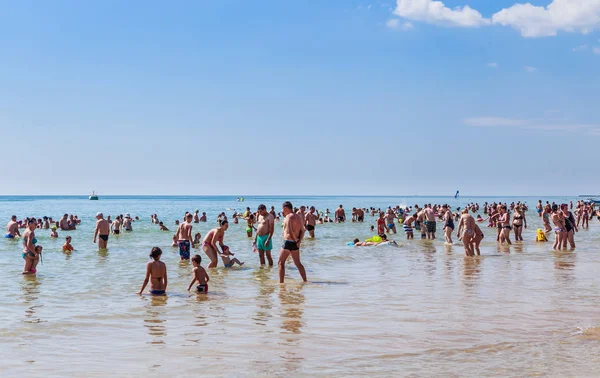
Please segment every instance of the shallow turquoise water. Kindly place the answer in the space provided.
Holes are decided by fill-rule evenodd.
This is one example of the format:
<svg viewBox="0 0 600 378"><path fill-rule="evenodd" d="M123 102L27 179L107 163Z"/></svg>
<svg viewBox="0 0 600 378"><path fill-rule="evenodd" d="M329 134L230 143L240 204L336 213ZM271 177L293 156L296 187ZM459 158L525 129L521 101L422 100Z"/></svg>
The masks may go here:
<svg viewBox="0 0 600 378"><path fill-rule="evenodd" d="M442 375L471 376L506 375L594 376L600 359L600 318L598 289L600 224L596 221L577 235L578 247L574 252L551 252L551 243L537 244L533 242L540 219L531 210L527 215L531 225L524 235L526 242L509 247L498 247L494 240L494 230L486 229L481 258L465 258L461 246L443 246L443 240L405 242L402 233L395 237L402 247L353 248L345 245L350 239L369 237L370 215L364 224L330 224L317 226L317 240L307 240L303 245L302 256L310 282L302 285L297 270L289 264L285 286L278 285L276 269L261 269L242 225L231 225L224 240L246 265L241 268L211 270L210 294L206 297L187 294L191 273L190 263L179 262L176 249L170 247L172 232L161 232L148 220L153 212L174 232L174 220L195 209L208 212L210 222L193 226L204 235L213 226L216 214L227 209L255 208L260 202L279 210L284 197L247 198L243 204L230 197L102 197L98 202L82 197L0 197L0 220L7 221L11 215L59 218L64 212L78 214L84 224L71 234L76 251L67 256L60 250L66 233L59 231L60 239L50 240L48 230L37 230L37 237L44 250L44 264L36 277L22 277L21 243L7 240L0 241L0 266L6 278L0 316L2 375L101 376L216 375L220 376L291 375L341 376L370 374L380 376ZM454 207L473 201L518 200L514 198L323 197L291 198L294 205L314 205L321 210L328 207L332 212L341 202L345 208L448 202ZM135 295L142 283L146 258L152 246L161 246L169 274L168 298ZM141 218L131 233L110 238L108 252L98 252L92 241L95 212L114 215L130 213ZM533 206L538 198L521 198ZM566 198L542 198L562 203ZM276 227L276 240L280 240L280 226Z"/></svg>

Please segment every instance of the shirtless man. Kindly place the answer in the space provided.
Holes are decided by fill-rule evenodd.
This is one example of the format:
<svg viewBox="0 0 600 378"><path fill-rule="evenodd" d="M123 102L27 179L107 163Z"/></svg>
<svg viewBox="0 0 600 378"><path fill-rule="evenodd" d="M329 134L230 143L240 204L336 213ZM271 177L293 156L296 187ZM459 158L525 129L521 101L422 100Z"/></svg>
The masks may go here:
<svg viewBox="0 0 600 378"><path fill-rule="evenodd" d="M317 221L317 214L314 214L316 210L314 206L311 206L308 213L305 214L305 227L306 229L309 233L310 237L314 239L315 237L315 231L314 233L316 223Z"/></svg>
<svg viewBox="0 0 600 378"><path fill-rule="evenodd" d="M199 210L196 209L193 217L193 222L195 223L199 223L200 221L199 214Z"/></svg>
<svg viewBox="0 0 600 378"><path fill-rule="evenodd" d="M206 212L203 212L202 215L199 220L201 222L207 222L207 219Z"/></svg>
<svg viewBox="0 0 600 378"><path fill-rule="evenodd" d="M120 216L117 216L111 225L113 235L119 235L120 233L120 228L122 224L122 222Z"/></svg>
<svg viewBox="0 0 600 378"><path fill-rule="evenodd" d="M474 251L473 242L475 242L476 236L475 230L476 226L474 218L470 215L468 209L463 209L461 217L458 226L456 235L459 240L462 239L464 245L465 251L466 256L474 256Z"/></svg>
<svg viewBox="0 0 600 378"><path fill-rule="evenodd" d="M107 248L107 244L110 232L110 225L107 220L103 219L103 215L100 211L96 216L97 221L93 240L94 244L99 236L98 245L100 250Z"/></svg>
<svg viewBox="0 0 600 378"><path fill-rule="evenodd" d="M426 239L427 235L427 229L425 223L426 223L424 209L419 209L417 206L417 218L415 224L415 229L421 233L421 240Z"/></svg>
<svg viewBox="0 0 600 378"><path fill-rule="evenodd" d="M270 267L273 266L273 262L271 254L272 248L272 239L274 232L274 218L266 209L266 205L262 204L258 206L257 229L255 239L253 244L258 251L261 266L265 265L265 253Z"/></svg>
<svg viewBox="0 0 600 378"><path fill-rule="evenodd" d="M304 228L304 233L306 230L306 228L304 227L306 223L306 208L303 204L298 211L295 213L298 214L301 218L302 224Z"/></svg>
<svg viewBox="0 0 600 378"><path fill-rule="evenodd" d="M190 260L190 246L195 249L194 240L192 234L192 224L193 217L191 213L187 213L185 221L180 224L175 235L177 237L179 249L180 259L183 260Z"/></svg>
<svg viewBox="0 0 600 378"><path fill-rule="evenodd" d="M69 230L68 214L64 214L59 223L60 227L61 230L65 231L69 231L70 229Z"/></svg>
<svg viewBox="0 0 600 378"><path fill-rule="evenodd" d="M21 237L21 235L19 231L19 228L16 215L12 215L10 221L8 222L6 227L7 233L4 238L10 238L10 239L14 238L18 236Z"/></svg>
<svg viewBox="0 0 600 378"><path fill-rule="evenodd" d="M278 262L280 283L284 283L285 273L285 264L290 254L304 282L307 282L305 269L300 260L300 246L304 236L304 226L299 215L295 214L293 211L293 205L288 200L282 204L282 212L284 217L283 230L283 235L284 243L281 248Z"/></svg>
<svg viewBox="0 0 600 378"><path fill-rule="evenodd" d="M404 231L406 234L407 240L410 239L414 239L414 235L412 225L412 223L416 221L417 215L418 214L414 214L407 217L403 222L403 227Z"/></svg>
<svg viewBox="0 0 600 378"><path fill-rule="evenodd" d="M431 208L431 203L424 208L424 214L426 222L427 238L430 239L435 239L436 225L435 211Z"/></svg>
<svg viewBox="0 0 600 378"><path fill-rule="evenodd" d="M397 217L394 212L390 209L389 208L386 212L385 216L386 228L388 232L390 231L396 234L395 218L396 219L398 218Z"/></svg>
<svg viewBox="0 0 600 378"><path fill-rule="evenodd" d="M364 210L360 209L362 208L357 208L356 211L356 221L360 223L364 222Z"/></svg>
<svg viewBox="0 0 600 378"><path fill-rule="evenodd" d="M539 200L536 206L536 210L538 214L539 217L543 217L542 216L543 207L542 202L543 201Z"/></svg>
<svg viewBox="0 0 600 378"><path fill-rule="evenodd" d="M346 219L345 210L344 210L342 205L340 204L338 209L335 210L335 222L337 223L341 223L345 222Z"/></svg>

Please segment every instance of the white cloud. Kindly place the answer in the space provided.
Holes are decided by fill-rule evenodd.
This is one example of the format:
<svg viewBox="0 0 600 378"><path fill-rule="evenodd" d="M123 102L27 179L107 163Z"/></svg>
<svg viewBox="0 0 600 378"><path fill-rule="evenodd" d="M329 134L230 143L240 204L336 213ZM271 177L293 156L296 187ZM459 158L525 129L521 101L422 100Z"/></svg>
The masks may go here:
<svg viewBox="0 0 600 378"><path fill-rule="evenodd" d="M519 31L523 37L537 37L554 36L559 32L576 32L587 34L596 28L600 28L600 0L551 0L547 6L535 6L529 3L516 3L493 14L491 19L485 17L478 11L469 7L468 5L451 8L447 7L442 1L428 0L396 0L396 7L392 13L407 20L418 21L439 25L461 27L477 27L494 24L511 27Z"/></svg>
<svg viewBox="0 0 600 378"><path fill-rule="evenodd" d="M594 47L593 49L593 53L597 55L600 55L600 47Z"/></svg>
<svg viewBox="0 0 600 378"><path fill-rule="evenodd" d="M566 120L540 119L524 119L516 118L494 117L470 117L463 120L466 125L477 127L496 127L513 128L559 132L577 132L600 136L600 124L587 124L571 123Z"/></svg>
<svg viewBox="0 0 600 378"><path fill-rule="evenodd" d="M527 124L524 120L518 119L498 117L472 117L464 119L465 124L473 126L489 127L490 126L523 126Z"/></svg>
<svg viewBox="0 0 600 378"><path fill-rule="evenodd" d="M487 63L487 66L490 68L498 68L498 64L495 62L489 62L491 63Z"/></svg>
<svg viewBox="0 0 600 378"><path fill-rule="evenodd" d="M490 24L490 20L486 19L477 11L471 8L467 5L463 7L458 7L451 9L445 6L441 1L425 0L397 0L395 9L393 13L396 15L406 19L425 22L433 24L463 27L475 27Z"/></svg>
<svg viewBox="0 0 600 378"><path fill-rule="evenodd" d="M587 44L583 44L585 45L581 45L576 47L572 49L573 52L577 52L585 50L587 50L588 46Z"/></svg>
<svg viewBox="0 0 600 378"><path fill-rule="evenodd" d="M503 9L492 16L493 23L512 27L520 31L523 37L534 37L555 36L558 31L577 32L585 34L591 32L593 28L600 26L600 0L553 0L547 7L535 6L528 3L524 4L517 3L510 7Z"/></svg>
<svg viewBox="0 0 600 378"><path fill-rule="evenodd" d="M537 71L537 68L529 66L524 66L524 70L528 72L532 73Z"/></svg>
<svg viewBox="0 0 600 378"><path fill-rule="evenodd" d="M391 19L386 22L386 26L391 29L398 30L402 30L406 31L411 30L414 28L413 24L409 22L402 22L398 19Z"/></svg>

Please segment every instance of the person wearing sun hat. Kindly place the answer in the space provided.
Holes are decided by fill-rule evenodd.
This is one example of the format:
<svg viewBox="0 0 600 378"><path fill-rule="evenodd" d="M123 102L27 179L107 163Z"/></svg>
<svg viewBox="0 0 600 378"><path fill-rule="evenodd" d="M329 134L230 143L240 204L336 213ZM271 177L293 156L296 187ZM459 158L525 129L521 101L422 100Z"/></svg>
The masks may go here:
<svg viewBox="0 0 600 378"><path fill-rule="evenodd" d="M126 213L125 217L123 220L123 227L125 231L133 231L132 226L132 222L131 217L129 213Z"/></svg>

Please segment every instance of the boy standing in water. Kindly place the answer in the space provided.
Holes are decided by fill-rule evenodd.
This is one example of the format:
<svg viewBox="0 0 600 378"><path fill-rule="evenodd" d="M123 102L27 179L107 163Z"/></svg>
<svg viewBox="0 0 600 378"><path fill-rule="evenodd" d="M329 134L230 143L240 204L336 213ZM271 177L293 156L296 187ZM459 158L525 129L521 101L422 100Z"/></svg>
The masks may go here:
<svg viewBox="0 0 600 378"><path fill-rule="evenodd" d="M192 237L192 224L191 224L193 217L190 213L187 213L185 217L185 222L180 224L176 233L178 241L180 260L190 260L190 244L193 249L195 247L193 238Z"/></svg>
<svg viewBox="0 0 600 378"><path fill-rule="evenodd" d="M194 265L193 272L193 278L188 288L188 292L197 281L198 283L196 290L197 292L206 294L208 290L208 285L207 283L210 279L205 270L201 265L201 255L195 255L192 259L193 267Z"/></svg>

